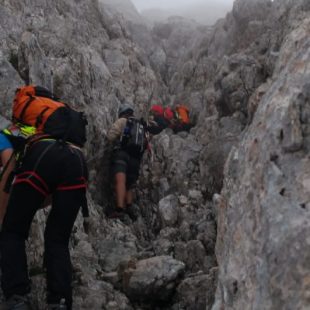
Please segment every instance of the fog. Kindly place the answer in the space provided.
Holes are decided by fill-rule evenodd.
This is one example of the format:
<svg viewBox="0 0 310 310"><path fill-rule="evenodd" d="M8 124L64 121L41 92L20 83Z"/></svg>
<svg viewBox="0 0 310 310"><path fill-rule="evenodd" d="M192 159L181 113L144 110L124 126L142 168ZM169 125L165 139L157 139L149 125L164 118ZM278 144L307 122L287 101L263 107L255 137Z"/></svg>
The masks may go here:
<svg viewBox="0 0 310 310"><path fill-rule="evenodd" d="M233 0L131 0L137 9L147 21L151 22L162 21L166 20L169 16L176 15L185 17L189 19L193 19L202 24L210 25L215 23L219 18L223 18L227 12L231 11L233 4Z"/></svg>
<svg viewBox="0 0 310 310"><path fill-rule="evenodd" d="M168 9L169 11L174 9L179 11L180 7L185 7L201 5L205 6L209 4L211 5L209 6L218 5L223 5L231 8L233 3L233 0L130 0L133 2L137 9L140 12L144 10L156 8L157 9Z"/></svg>

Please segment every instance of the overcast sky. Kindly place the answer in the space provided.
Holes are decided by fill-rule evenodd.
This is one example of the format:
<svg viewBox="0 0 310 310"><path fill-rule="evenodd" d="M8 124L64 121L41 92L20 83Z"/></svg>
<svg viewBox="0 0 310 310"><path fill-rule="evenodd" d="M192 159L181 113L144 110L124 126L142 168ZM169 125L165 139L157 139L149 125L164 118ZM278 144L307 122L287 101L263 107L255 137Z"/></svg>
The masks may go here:
<svg viewBox="0 0 310 310"><path fill-rule="evenodd" d="M218 3L231 4L232 6L233 0L131 0L139 11L151 8L156 8L169 9L178 8L181 6L188 6L194 4L212 2Z"/></svg>

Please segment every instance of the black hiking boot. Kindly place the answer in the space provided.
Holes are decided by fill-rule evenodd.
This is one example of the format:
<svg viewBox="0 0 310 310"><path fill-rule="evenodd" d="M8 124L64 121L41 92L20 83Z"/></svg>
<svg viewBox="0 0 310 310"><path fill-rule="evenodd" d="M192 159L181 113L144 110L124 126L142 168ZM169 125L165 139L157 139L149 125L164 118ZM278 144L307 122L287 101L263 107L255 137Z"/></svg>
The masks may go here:
<svg viewBox="0 0 310 310"><path fill-rule="evenodd" d="M120 219L121 221L124 220L125 216L125 212L123 211L126 211L122 208L120 208L116 207L108 216L108 218L113 219Z"/></svg>
<svg viewBox="0 0 310 310"><path fill-rule="evenodd" d="M13 295L5 302L1 304L0 305L0 310L31 310L30 304L29 300L27 296L15 295Z"/></svg>
<svg viewBox="0 0 310 310"><path fill-rule="evenodd" d="M67 310L67 308L65 304L65 300L63 299L62 299L59 304L48 304L48 308L46 309L51 310Z"/></svg>
<svg viewBox="0 0 310 310"><path fill-rule="evenodd" d="M135 222L137 220L138 216L137 211L134 205L127 205L125 211L132 221Z"/></svg>

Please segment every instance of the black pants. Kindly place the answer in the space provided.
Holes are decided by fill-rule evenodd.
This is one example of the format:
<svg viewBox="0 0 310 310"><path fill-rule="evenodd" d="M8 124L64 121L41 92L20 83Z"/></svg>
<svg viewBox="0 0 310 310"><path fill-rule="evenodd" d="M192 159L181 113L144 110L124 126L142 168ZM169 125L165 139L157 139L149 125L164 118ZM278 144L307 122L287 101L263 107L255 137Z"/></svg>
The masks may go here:
<svg viewBox="0 0 310 310"><path fill-rule="evenodd" d="M27 151L21 168L14 181L1 235L1 261L2 277L1 282L4 295L8 298L14 294L24 295L30 292L30 282L27 269L27 259L25 249L25 244L33 218L37 210L41 208L47 195L52 194L52 208L47 220L45 231L45 263L47 271L47 303L58 303L61 298L65 298L68 309L72 309L72 290L71 286L72 276L72 269L68 245L71 232L80 207L86 204L86 190L87 170L84 158L79 149L53 141L39 141Z"/></svg>

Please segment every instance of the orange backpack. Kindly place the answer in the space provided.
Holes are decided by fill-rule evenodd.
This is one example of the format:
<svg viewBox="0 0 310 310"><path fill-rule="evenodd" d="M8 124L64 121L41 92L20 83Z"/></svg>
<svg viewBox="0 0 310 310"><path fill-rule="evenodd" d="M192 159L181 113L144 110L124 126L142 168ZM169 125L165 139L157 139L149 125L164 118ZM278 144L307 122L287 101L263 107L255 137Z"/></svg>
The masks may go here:
<svg viewBox="0 0 310 310"><path fill-rule="evenodd" d="M43 87L30 85L17 89L13 104L13 123L34 127L34 132L40 134L42 133L47 134L57 139L62 139L65 141L71 142L80 146L83 146L86 141L86 128L87 122L83 112L78 112L72 109L66 104L58 101L58 100L50 91Z"/></svg>
<svg viewBox="0 0 310 310"><path fill-rule="evenodd" d="M175 112L176 117L181 123L185 124L189 124L190 123L189 112L188 108L186 106L182 105L178 105L177 107L176 105Z"/></svg>
<svg viewBox="0 0 310 310"><path fill-rule="evenodd" d="M44 97L48 95L43 96L40 92L40 87L26 86L21 88L17 89L13 105L13 122L18 123L29 126L32 126L36 128L36 133L43 133L45 125L48 119L57 109L61 107L65 107L65 104L56 101L52 99L53 95L50 93L49 97Z"/></svg>

